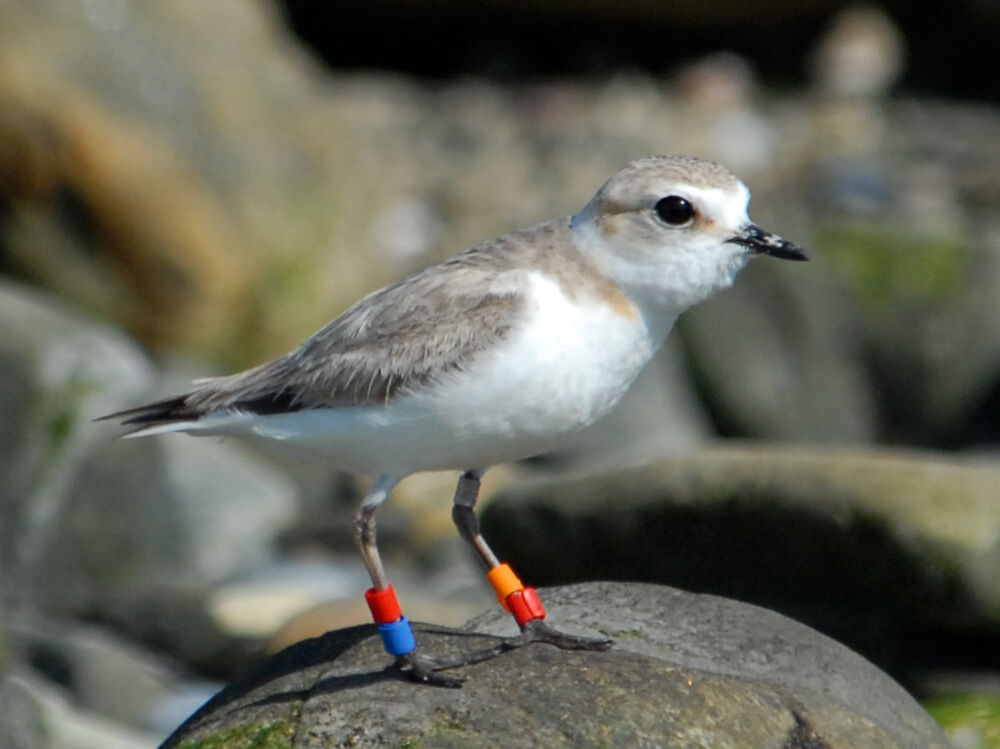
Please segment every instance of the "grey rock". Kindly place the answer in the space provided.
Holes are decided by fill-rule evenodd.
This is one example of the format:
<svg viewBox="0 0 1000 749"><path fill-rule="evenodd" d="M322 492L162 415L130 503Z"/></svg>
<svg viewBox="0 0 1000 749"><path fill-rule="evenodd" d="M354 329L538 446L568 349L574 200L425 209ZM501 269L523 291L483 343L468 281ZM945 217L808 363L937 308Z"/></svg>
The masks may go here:
<svg viewBox="0 0 1000 749"><path fill-rule="evenodd" d="M844 332L876 395L880 439L899 442L953 446L998 439L995 400L1000 382L1000 320L994 294L1000 279L997 233L1000 199L995 187L1000 170L1000 116L994 111L956 103L897 100L878 110L878 122L865 121L862 126L874 139L865 152L839 157L818 148L810 160L810 200L800 207L812 214L811 243L827 292L839 301L825 311ZM874 212L838 205L847 192L857 197L868 191ZM823 129L821 113L813 120L818 134L831 143L839 136ZM842 142L859 142L854 131L839 134ZM843 118L833 104L833 119L843 127ZM832 335L828 345L839 348L844 344Z"/></svg>
<svg viewBox="0 0 1000 749"><path fill-rule="evenodd" d="M152 578L148 580L138 580L116 587L90 604L92 610L99 612L102 622L159 653L167 655L196 673L212 674L220 678L228 678L238 673L238 663L259 655L260 640L240 636L228 631L211 610L211 589L202 581L178 582Z"/></svg>
<svg viewBox="0 0 1000 749"><path fill-rule="evenodd" d="M543 591L551 622L572 631L615 637L614 649L600 653L568 652L537 644L461 670L468 680L459 691L417 686L390 669L372 626L335 631L283 651L245 679L220 693L167 740L163 749L223 741L311 747L411 745L462 747L608 746L779 747L947 747L949 742L939 727L904 690L864 659L809 628L769 611L728 600L649 585L596 583ZM418 637L429 652L453 652L491 645L495 640L470 630L511 633L512 624L502 612L476 619L464 632L418 625Z"/></svg>
<svg viewBox="0 0 1000 749"><path fill-rule="evenodd" d="M34 683L58 685L73 708L133 731L164 735L176 725L177 721L165 722L169 715L182 719L186 713L177 716L177 703L190 702L192 694L201 695L201 703L215 690L209 685L181 680L176 669L161 659L110 632L64 620L56 622L29 616L5 622L7 641L18 662L32 664Z"/></svg>
<svg viewBox="0 0 1000 749"><path fill-rule="evenodd" d="M168 736L190 714L201 707L217 692L219 687L217 683L198 680L179 682L174 691L169 696L153 705L151 710L147 716L147 721L150 732L158 737Z"/></svg>
<svg viewBox="0 0 1000 749"><path fill-rule="evenodd" d="M101 423L102 434L94 439L92 450L76 475L72 498L52 531L52 542L41 567L49 596L76 607L81 592L106 598L137 584L148 585L153 581L172 580L205 587L268 561L274 555L273 543L279 532L293 520L297 511L295 486L287 477L233 444L188 439L184 436L157 440L116 440L116 427Z"/></svg>
<svg viewBox="0 0 1000 749"><path fill-rule="evenodd" d="M182 437L163 439L161 448L178 515L182 518L182 529L175 540L193 570L204 581L218 581L261 564L273 556L272 544L278 533L290 524L297 514L296 489L291 480L234 443L214 443ZM133 440L127 447L132 450Z"/></svg>
<svg viewBox="0 0 1000 749"><path fill-rule="evenodd" d="M0 675L0 745L7 749L112 749L149 749L157 744L155 735L127 728L95 714L79 709L64 695L50 685L28 673L9 672Z"/></svg>
<svg viewBox="0 0 1000 749"><path fill-rule="evenodd" d="M838 637L883 665L903 673L913 667L912 658L971 636L996 638L1000 632L1000 587L997 583L1000 566L1000 467L993 461L905 451L864 452L734 444L625 470L525 482L493 496L482 516L483 530L500 556L509 560L524 577L543 585L606 578L659 582L730 596L780 610Z"/></svg>
<svg viewBox="0 0 1000 749"><path fill-rule="evenodd" d="M350 601L359 603L357 593L369 585L369 577L358 556L354 554L347 557L319 560L289 561L259 567L248 574L228 581L214 587L206 604L213 619L226 631L242 637L269 638L293 617L330 601Z"/></svg>
<svg viewBox="0 0 1000 749"><path fill-rule="evenodd" d="M120 333L88 322L45 295L9 282L0 282L0 368L4 373L0 394L0 487L0 592L13 597L32 595L42 580L39 572L55 549L57 531L79 495L75 482L91 454L101 428L91 421L119 404L121 398L136 398L151 381L151 369L142 353ZM86 563L77 557L73 564Z"/></svg>
<svg viewBox="0 0 1000 749"><path fill-rule="evenodd" d="M273 540L297 513L296 487L279 472L233 445L182 439L119 441L114 426L93 419L146 399L156 385L149 362L137 346L118 332L92 322L38 292L8 282L0 283L0 369L5 373L0 394L0 520L0 594L12 605L67 611L100 610L101 604L139 584L146 586L167 580L204 586L269 559Z"/></svg>
<svg viewBox="0 0 1000 749"><path fill-rule="evenodd" d="M11 749L34 749L44 745L42 739L46 730L42 707L34 696L29 685L6 671L0 675L0 744Z"/></svg>
<svg viewBox="0 0 1000 749"><path fill-rule="evenodd" d="M853 444L874 442L878 433L875 391L862 364L862 327L829 284L824 259L813 251L814 262L790 268L754 262L741 276L739 283L709 303L693 309L681 319L678 330L708 409L725 434L781 441Z"/></svg>

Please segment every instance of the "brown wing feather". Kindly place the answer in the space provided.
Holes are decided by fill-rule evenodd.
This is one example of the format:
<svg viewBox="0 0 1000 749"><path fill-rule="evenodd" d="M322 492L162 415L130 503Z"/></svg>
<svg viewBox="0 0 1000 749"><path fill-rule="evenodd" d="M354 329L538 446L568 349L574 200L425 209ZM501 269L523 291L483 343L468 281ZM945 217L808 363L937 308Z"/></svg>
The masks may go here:
<svg viewBox="0 0 1000 749"><path fill-rule="evenodd" d="M466 366L476 355L508 334L523 303L514 274L491 250L503 249L503 240L495 240L366 297L291 352L258 367L228 376L203 380L193 392L111 415L138 430L157 424L196 419L214 411L234 409L264 414L287 412L307 408L386 403L403 392L437 382L442 376Z"/></svg>
<svg viewBox="0 0 1000 749"><path fill-rule="evenodd" d="M457 296L426 288L415 296L407 284L382 290L346 312L292 352L258 368L232 376L210 381L188 396L185 406L202 412L233 407L264 413L302 408L385 403L403 391L425 386L466 365L477 353L507 335L521 300L512 293L483 292Z"/></svg>

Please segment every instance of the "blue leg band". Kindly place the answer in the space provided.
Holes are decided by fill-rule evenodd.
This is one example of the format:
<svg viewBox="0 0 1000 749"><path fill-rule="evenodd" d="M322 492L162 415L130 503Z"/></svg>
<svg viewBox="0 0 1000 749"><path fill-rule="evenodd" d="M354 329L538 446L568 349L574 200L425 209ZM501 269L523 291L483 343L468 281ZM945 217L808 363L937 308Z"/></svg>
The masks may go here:
<svg viewBox="0 0 1000 749"><path fill-rule="evenodd" d="M377 625L386 651L395 657L407 654L414 650L416 646L416 641L410 624L406 616L402 615L399 619L393 622Z"/></svg>

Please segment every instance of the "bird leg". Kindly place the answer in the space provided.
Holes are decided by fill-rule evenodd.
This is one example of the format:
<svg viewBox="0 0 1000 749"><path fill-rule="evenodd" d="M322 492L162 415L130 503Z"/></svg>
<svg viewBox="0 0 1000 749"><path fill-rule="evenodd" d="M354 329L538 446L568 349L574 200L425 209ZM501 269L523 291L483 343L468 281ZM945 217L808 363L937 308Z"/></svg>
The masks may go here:
<svg viewBox="0 0 1000 749"><path fill-rule="evenodd" d="M379 504L363 504L355 514L353 521L354 535L365 565L375 590L380 591L387 589L388 585L376 542L376 528L374 514Z"/></svg>
<svg viewBox="0 0 1000 749"><path fill-rule="evenodd" d="M453 502L452 517L460 536L474 547L489 569L499 566L500 562L490 548L481 534L478 518L474 511L481 485L481 478L484 471L472 469L465 472L459 479Z"/></svg>
<svg viewBox="0 0 1000 749"><path fill-rule="evenodd" d="M534 588L524 586L507 563L502 563L488 545L481 533L478 518L474 511L481 485L482 469L470 469L460 477L455 493L452 516L459 533L476 550L488 569L487 577L495 591L502 606L513 615L522 631L518 636L503 639L499 652L521 647L532 642L545 642L561 649L578 650L605 650L611 646L612 640L601 638L587 638L558 631L544 622L546 612Z"/></svg>
<svg viewBox="0 0 1000 749"><path fill-rule="evenodd" d="M454 499L452 516L460 535L475 548L489 570L487 576L501 603L514 617L521 630L519 635L503 639L495 646L450 657L435 657L419 652L411 625L402 612L392 587L388 582L376 543L375 512L398 481L394 476L380 476L364 499L353 519L354 536L372 583L365 596L387 652L395 657L395 665L415 681L437 686L460 687L465 678L445 675L441 671L484 661L533 642L543 642L567 650L604 650L611 646L611 640L582 637L561 632L544 623L546 612L534 589L524 586L506 563L501 563L482 536L474 508L478 498L483 470L472 469L460 476Z"/></svg>
<svg viewBox="0 0 1000 749"><path fill-rule="evenodd" d="M377 508L388 496L397 481L394 477L380 476L364 499L353 519L354 536L373 586L364 594L387 652L396 658L396 666L407 673L413 680L437 686L459 687L465 679L437 673L441 670L463 665L467 662L440 659L417 652L417 644L409 620L403 615L392 587L387 581L376 542L376 529L374 515Z"/></svg>

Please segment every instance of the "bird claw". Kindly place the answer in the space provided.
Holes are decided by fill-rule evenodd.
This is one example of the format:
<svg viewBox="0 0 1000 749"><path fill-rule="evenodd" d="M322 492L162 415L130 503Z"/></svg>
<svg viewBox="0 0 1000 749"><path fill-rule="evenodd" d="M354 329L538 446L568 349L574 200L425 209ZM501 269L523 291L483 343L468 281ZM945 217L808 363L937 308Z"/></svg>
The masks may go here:
<svg viewBox="0 0 1000 749"><path fill-rule="evenodd" d="M439 658L413 652L397 657L396 666L412 680L426 685L450 688L460 688L466 679L462 676L452 676L441 673L441 671L467 664L463 661L458 663L455 659Z"/></svg>

